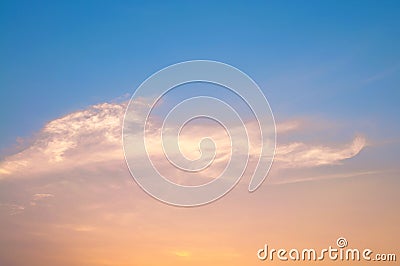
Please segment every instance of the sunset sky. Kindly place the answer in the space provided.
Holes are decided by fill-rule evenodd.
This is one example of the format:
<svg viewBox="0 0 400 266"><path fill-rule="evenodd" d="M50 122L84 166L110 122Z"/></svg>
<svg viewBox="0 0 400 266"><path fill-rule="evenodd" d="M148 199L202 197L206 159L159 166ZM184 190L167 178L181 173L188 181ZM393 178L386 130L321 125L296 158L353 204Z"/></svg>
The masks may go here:
<svg viewBox="0 0 400 266"><path fill-rule="evenodd" d="M346 265L395 265L400 259L400 192L400 118L400 1L276 1L254 2L174 1L169 3L138 1L1 1L0 6L0 123L0 266L29 265L89 266L102 265L307 265L307 262L259 261L256 252L266 244L273 248L310 248L321 249L335 245L338 237L346 237L350 248L371 249L376 253L396 253L397 262L342 262ZM195 59L215 60L235 66L255 80L267 98L275 117L277 136L275 159L269 175L259 189L250 194L247 189L252 169L247 170L240 182L229 194L210 204L191 208L176 207L159 202L144 192L132 178L125 162L121 136L122 124L127 103L137 87L153 73L172 64ZM229 144L224 130L201 120L182 131L182 150L190 159L198 156L198 140L209 135L217 140L219 156L216 165L189 179L171 166L155 151L154 163L174 182L190 185L205 184L223 170ZM157 119L161 119L161 112L194 95L212 95L238 107L243 113L251 136L255 122L232 94L209 85L187 85L170 92L160 104ZM326 260L317 265L334 265L343 263ZM134 115L144 116L138 109Z"/></svg>

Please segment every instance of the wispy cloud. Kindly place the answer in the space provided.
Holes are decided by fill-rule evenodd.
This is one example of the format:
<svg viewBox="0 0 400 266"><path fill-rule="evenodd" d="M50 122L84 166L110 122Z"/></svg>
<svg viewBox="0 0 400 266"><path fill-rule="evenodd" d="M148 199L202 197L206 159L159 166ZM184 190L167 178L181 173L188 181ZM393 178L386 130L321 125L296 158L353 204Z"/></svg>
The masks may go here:
<svg viewBox="0 0 400 266"><path fill-rule="evenodd" d="M45 125L31 146L16 154L6 157L0 164L0 179L9 176L27 177L36 176L45 173L83 167L91 167L108 163L119 162L123 160L121 137L121 127L126 103L105 103L92 106L86 109L75 112L54 120ZM277 147L275 160L279 167L290 168L313 167L323 165L339 164L344 160L355 156L366 146L366 139L362 136L356 136L353 141L347 144L334 144L328 145L316 143L308 143L299 141L280 143ZM195 158L199 156L198 140L205 136L211 136L217 143L219 154L215 162L225 163L229 158L230 148L230 143L225 131L210 130L207 125L201 125L183 132L180 139L180 144L183 152L189 157ZM294 136L302 127L303 119L293 119L277 124L277 133ZM158 125L153 125L154 134L151 134L149 151L160 159L163 155L160 142ZM247 125L249 134L255 140L258 133L255 127L256 123L248 121ZM258 154L258 143L253 141L250 145L250 156ZM142 115L139 111L131 117ZM37 194L37 199L45 195Z"/></svg>
<svg viewBox="0 0 400 266"><path fill-rule="evenodd" d="M70 169L83 165L87 165L122 158L121 143L121 125L125 104L116 104L105 103L92 106L85 110L75 112L50 122L40 131L36 139L32 144L24 150L16 154L6 157L0 164L0 177L4 177L8 175L17 174L22 177L43 173L56 170Z"/></svg>
<svg viewBox="0 0 400 266"><path fill-rule="evenodd" d="M62 229L74 231L79 232L91 232L96 230L96 227L88 225L66 224L58 224L54 226L58 229Z"/></svg>
<svg viewBox="0 0 400 266"><path fill-rule="evenodd" d="M298 178L292 178L279 180L275 182L273 183L277 185L305 182L310 182L319 180L340 179L356 177L363 176L367 176L371 175L380 174L384 172L382 171L356 171L358 172L353 172L343 173L333 174L319 175L310 177Z"/></svg>
<svg viewBox="0 0 400 266"><path fill-rule="evenodd" d="M15 215L21 213L25 210L25 207L21 205L17 204L7 203L0 203L0 210L2 210L0 213L6 213L9 215Z"/></svg>
<svg viewBox="0 0 400 266"><path fill-rule="evenodd" d="M38 194L34 194L33 197L34 200L38 200L47 198L54 197L54 195L53 194L41 193L36 193Z"/></svg>
<svg viewBox="0 0 400 266"><path fill-rule="evenodd" d="M32 196L32 199L30 203L31 206L36 206L39 201L42 201L46 199L54 197L54 195L49 193L37 193Z"/></svg>
<svg viewBox="0 0 400 266"><path fill-rule="evenodd" d="M383 70L379 72L372 75L364 80L363 81L364 84L372 83L373 82L384 79L396 73L400 68L400 63L397 63L397 64L389 68Z"/></svg>
<svg viewBox="0 0 400 266"><path fill-rule="evenodd" d="M362 136L356 136L351 143L343 145L340 147L333 147L325 145L308 145L301 142L297 142L281 145L278 148L276 154L276 161L281 162L283 167L310 167L324 165L337 164L344 160L356 156L366 145L366 139Z"/></svg>

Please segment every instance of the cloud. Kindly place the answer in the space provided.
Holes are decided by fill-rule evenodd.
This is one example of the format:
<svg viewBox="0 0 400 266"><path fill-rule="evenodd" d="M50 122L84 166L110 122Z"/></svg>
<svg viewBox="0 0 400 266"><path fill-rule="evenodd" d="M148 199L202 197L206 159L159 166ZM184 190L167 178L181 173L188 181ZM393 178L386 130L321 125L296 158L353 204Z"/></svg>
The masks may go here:
<svg viewBox="0 0 400 266"><path fill-rule="evenodd" d="M398 63L393 66L389 68L383 70L379 72L372 75L364 80L363 81L362 83L365 84L371 83L377 81L384 79L396 73L400 68L400 63Z"/></svg>
<svg viewBox="0 0 400 266"><path fill-rule="evenodd" d="M55 227L58 229L63 229L70 230L78 232L91 232L96 230L97 228L93 226L88 225L64 224L57 224Z"/></svg>
<svg viewBox="0 0 400 266"><path fill-rule="evenodd" d="M45 199L54 197L54 195L53 194L45 193L37 193L32 196L32 199L30 203L31 206L36 206L38 201L40 201L45 200Z"/></svg>
<svg viewBox="0 0 400 266"><path fill-rule="evenodd" d="M104 103L91 106L88 109L75 112L47 123L44 127L38 134L35 141L26 149L16 154L6 157L0 164L0 178L10 175L17 175L22 177L44 173L51 171L59 171L92 164L98 164L103 162L122 158L121 143L121 124L125 108L125 104Z"/></svg>
<svg viewBox="0 0 400 266"><path fill-rule="evenodd" d="M5 158L0 164L0 180L12 176L21 178L25 177L40 176L45 173L70 170L85 167L91 169L106 167L120 167L120 163L124 160L121 139L121 129L126 103L104 103L91 106L84 110L77 111L47 123L30 146L24 150ZM338 164L345 160L355 156L366 146L366 138L357 135L351 143L343 144L329 145L296 141L281 143L277 146L275 161L280 168L296 168ZM219 164L217 172L222 170L230 155L230 142L224 130L216 130L208 125L199 125L182 131L180 146L186 157L193 159L200 156L198 142L205 136L211 136L217 144L219 154L214 162ZM293 119L277 124L277 130L278 134L290 135L292 139L300 129L304 130L302 119ZM164 159L160 141L157 137L160 133L159 124L155 123L151 125L152 130L149 149L158 161ZM250 137L256 140L259 133L255 127L255 121L246 123ZM256 157L259 150L259 143L250 141L250 157ZM129 117L133 119L142 115L141 110L137 110L137 112ZM36 200L42 197L47 194L36 194ZM143 105L147 104L145 100L141 99ZM168 164L160 164L166 167ZM242 152L247 152L244 148Z"/></svg>
<svg viewBox="0 0 400 266"><path fill-rule="evenodd" d="M321 145L308 145L301 142L297 142L281 145L277 149L275 160L280 163L281 163L282 167L311 167L325 165L337 164L344 160L356 156L366 145L366 139L362 136L356 136L352 142L341 147L333 147Z"/></svg>
<svg viewBox="0 0 400 266"><path fill-rule="evenodd" d="M297 119L293 119L277 124L276 126L276 130L278 135L287 133L292 132L299 129L303 121L304 120Z"/></svg>
<svg viewBox="0 0 400 266"><path fill-rule="evenodd" d="M54 196L53 194L37 193L38 194L34 194L33 197L34 200L38 200L47 198L51 197L55 197Z"/></svg>
<svg viewBox="0 0 400 266"><path fill-rule="evenodd" d="M385 173L384 171L359 171L355 172L348 172L344 173L328 174L309 177L297 178L292 178L279 180L273 183L277 185L285 184L289 184L305 182L310 182L320 180L341 179L356 177L363 176L368 176L380 174Z"/></svg>
<svg viewBox="0 0 400 266"><path fill-rule="evenodd" d="M25 207L21 205L17 204L5 203L0 203L0 214L6 212L4 213L8 213L8 215L15 215L20 213L24 211L25 209Z"/></svg>

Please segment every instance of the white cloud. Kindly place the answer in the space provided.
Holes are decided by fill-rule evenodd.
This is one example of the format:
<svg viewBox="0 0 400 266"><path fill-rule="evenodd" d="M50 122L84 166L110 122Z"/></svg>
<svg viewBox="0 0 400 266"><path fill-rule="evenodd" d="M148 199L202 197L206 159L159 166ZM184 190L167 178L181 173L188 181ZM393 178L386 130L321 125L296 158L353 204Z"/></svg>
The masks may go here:
<svg viewBox="0 0 400 266"><path fill-rule="evenodd" d="M74 169L81 167L90 167L103 166L118 161L118 168L123 160L123 155L121 139L121 127L126 105L126 103L102 103L67 115L47 123L39 133L33 144L26 149L16 154L6 157L0 164L0 179L10 176L26 177L39 176L44 173ZM275 160L279 166L284 168L303 167L311 167L323 165L337 164L346 159L356 156L366 146L366 138L357 135L352 142L346 145L335 145L311 144L303 142L291 142L278 144ZM198 140L211 132L212 137L218 142L217 146L221 152L220 157L215 162L226 160L227 155L230 151L230 142L226 140L225 132L220 133L203 126L187 130L187 136L182 136L182 149L188 157L198 157L199 153L198 146ZM277 124L278 134L293 134L300 129L302 120L296 119ZM250 146L250 155L257 155L259 145L254 141ZM247 123L249 135L259 134L254 128L255 123ZM156 146L149 150L157 150L159 140L150 141ZM142 115L139 111L130 118ZM159 134L159 128L153 126L155 132ZM162 150L158 149L158 155L162 154Z"/></svg>
<svg viewBox="0 0 400 266"><path fill-rule="evenodd" d="M284 167L310 167L323 165L336 164L340 163L343 160L351 158L357 155L366 145L366 139L362 136L356 136L352 142L346 145L342 145L341 147L334 147L322 145L310 145L300 142L296 142L278 146L275 160L280 163Z"/></svg>
<svg viewBox="0 0 400 266"><path fill-rule="evenodd" d="M94 163L100 163L104 161L118 159L122 158L121 143L121 129L120 127L125 108L125 104L118 104L105 103L92 106L85 110L75 112L50 122L39 132L38 136L31 146L24 150L16 154L5 158L0 164L0 177L4 177L8 175L16 174L23 176L38 174L55 170L61 170Z"/></svg>

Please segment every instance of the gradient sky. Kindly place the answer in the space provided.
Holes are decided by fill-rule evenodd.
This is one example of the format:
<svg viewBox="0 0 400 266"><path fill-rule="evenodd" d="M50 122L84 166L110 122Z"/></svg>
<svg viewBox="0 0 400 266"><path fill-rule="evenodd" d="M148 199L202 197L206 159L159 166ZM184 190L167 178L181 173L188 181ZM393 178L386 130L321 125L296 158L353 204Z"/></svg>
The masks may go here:
<svg viewBox="0 0 400 266"><path fill-rule="evenodd" d="M393 130L398 130L399 66L400 29L398 1L353 1L308 1L304 3L293 1L283 1L246 4L215 1L196 3L175 2L169 3L116 1L112 4L106 1L86 1L78 3L73 1L2 1L0 5L1 59L1 122L2 126L0 147L4 148L14 141L16 136L27 136L41 128L46 121L88 105L117 98L132 91L152 73L171 64L192 59L210 59L229 63L248 73L264 89L278 118L290 114L319 114L335 118L350 117L355 120L373 116L376 120L395 121Z"/></svg>
<svg viewBox="0 0 400 266"><path fill-rule="evenodd" d="M399 259L399 203L400 169L398 163L400 144L400 1L263 1L258 2L188 1L158 2L138 1L1 1L0 10L0 265L141 265L262 265L271 263L257 261L256 251L268 242L278 248L324 248L335 243L337 237L344 236L352 246L396 253ZM171 64L194 59L208 59L228 63L246 72L260 85L273 110L278 129L277 157L270 175L258 191L251 194L246 192L247 178L229 194L215 203L198 208L178 208L165 205L148 196L132 181L124 161L119 137L125 102L139 85L151 74ZM170 96L170 104L205 88L194 86L186 92ZM204 127L189 132L189 137L216 130ZM180 183L179 175L172 174ZM187 147L196 146L189 141Z"/></svg>

